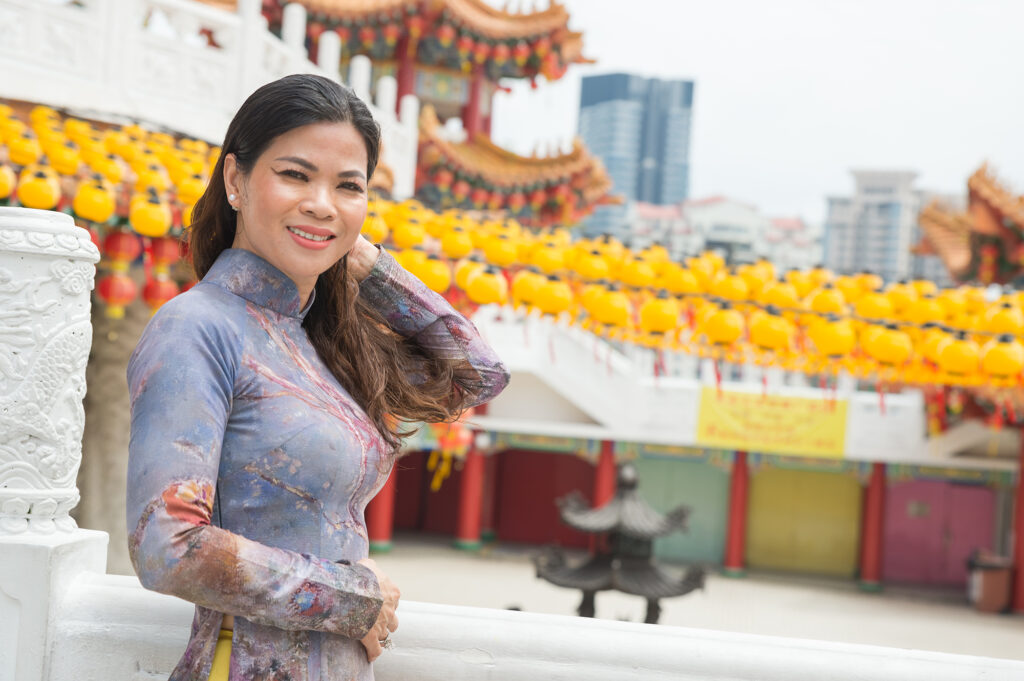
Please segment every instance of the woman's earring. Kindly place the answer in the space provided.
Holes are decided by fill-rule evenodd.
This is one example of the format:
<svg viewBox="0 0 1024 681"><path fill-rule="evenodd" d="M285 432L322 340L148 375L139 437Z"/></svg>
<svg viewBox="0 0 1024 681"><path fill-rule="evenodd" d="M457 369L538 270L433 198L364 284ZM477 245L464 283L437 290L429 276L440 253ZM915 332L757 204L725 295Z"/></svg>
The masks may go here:
<svg viewBox="0 0 1024 681"><path fill-rule="evenodd" d="M228 198L231 205L232 210L236 211L237 213L238 208L232 203L236 200L236 195L232 193L233 194L229 194Z"/></svg>

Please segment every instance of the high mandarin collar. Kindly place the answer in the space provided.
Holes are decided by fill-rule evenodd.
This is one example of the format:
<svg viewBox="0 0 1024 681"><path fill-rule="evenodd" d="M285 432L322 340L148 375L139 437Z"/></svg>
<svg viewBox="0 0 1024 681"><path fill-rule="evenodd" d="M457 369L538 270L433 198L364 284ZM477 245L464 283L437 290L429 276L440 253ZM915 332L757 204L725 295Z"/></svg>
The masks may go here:
<svg viewBox="0 0 1024 681"><path fill-rule="evenodd" d="M316 294L313 290L308 305L303 307L297 287L289 277L264 259L248 250L232 248L223 250L202 281L216 284L236 295L258 306L270 309L282 315L303 319L311 306Z"/></svg>

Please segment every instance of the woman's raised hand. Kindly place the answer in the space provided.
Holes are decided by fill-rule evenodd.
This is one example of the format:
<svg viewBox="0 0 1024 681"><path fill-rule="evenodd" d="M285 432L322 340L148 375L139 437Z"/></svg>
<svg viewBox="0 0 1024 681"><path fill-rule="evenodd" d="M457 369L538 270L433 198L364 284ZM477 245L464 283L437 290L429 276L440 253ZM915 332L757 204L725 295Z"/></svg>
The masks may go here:
<svg viewBox="0 0 1024 681"><path fill-rule="evenodd" d="M399 625L396 611L401 594L397 586L383 572L373 559L367 558L358 561L357 564L367 567L374 573L377 579L383 600L383 604L374 625L361 642L365 649L369 661L372 662L383 653L383 644L387 639L390 633L395 631Z"/></svg>

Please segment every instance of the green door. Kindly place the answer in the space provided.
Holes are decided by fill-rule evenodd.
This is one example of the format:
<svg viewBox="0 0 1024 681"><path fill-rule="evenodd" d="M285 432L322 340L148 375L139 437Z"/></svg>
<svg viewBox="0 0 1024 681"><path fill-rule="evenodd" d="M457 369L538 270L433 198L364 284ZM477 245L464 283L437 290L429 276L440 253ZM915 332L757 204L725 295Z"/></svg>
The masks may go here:
<svg viewBox="0 0 1024 681"><path fill-rule="evenodd" d="M703 462L684 461L665 458L638 458L634 462L639 474L639 492L653 508L661 512L666 512L680 505L691 507L687 533L676 532L655 541L655 556L668 561L697 562L720 564L723 557L727 518L729 478L727 473Z"/></svg>

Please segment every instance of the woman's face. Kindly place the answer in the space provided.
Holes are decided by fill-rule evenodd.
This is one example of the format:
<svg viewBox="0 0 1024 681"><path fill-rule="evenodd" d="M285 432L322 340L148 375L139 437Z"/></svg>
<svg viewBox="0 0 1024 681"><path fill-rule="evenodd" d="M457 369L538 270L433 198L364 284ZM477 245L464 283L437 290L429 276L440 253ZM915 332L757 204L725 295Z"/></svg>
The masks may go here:
<svg viewBox="0 0 1024 681"><path fill-rule="evenodd" d="M367 152L363 138L351 123L324 122L299 127L277 137L256 161L249 174L241 174L233 154L225 155L224 174L226 191L236 197L231 203L238 208L236 235L232 247L251 251L279 269L296 283L303 303L307 300L319 276L350 251L359 235L367 210Z"/></svg>

